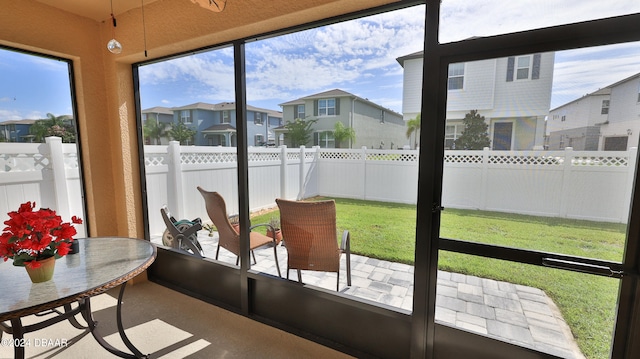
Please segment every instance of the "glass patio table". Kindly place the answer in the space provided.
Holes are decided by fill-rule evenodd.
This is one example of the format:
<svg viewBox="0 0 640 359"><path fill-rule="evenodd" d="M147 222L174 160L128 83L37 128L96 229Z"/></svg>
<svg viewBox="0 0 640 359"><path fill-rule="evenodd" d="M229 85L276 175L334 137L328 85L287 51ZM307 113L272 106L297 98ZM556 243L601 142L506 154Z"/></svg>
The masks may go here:
<svg viewBox="0 0 640 359"><path fill-rule="evenodd" d="M156 257L156 247L148 241L130 238L104 237L78 239L80 251L76 254L70 254L57 260L53 278L49 281L42 283L31 283L25 268L13 266L12 261L0 262L0 284L2 288L0 296L0 335L5 331L13 336L13 340L3 339L3 343L14 347L15 358L24 358L26 349L32 344L23 334L35 331L64 320L69 320L74 327L89 330L100 345L113 354L125 358L147 358L127 339L121 319L121 306L126 282L141 273L152 264ZM117 303L117 325L120 336L131 353L127 353L115 348L105 341L97 330L97 322L93 320L90 302L90 298L122 284ZM23 326L22 317L43 312L52 312L58 315L35 324ZM76 314L81 314L89 327L84 326L75 319ZM72 308L71 304L76 302L78 307Z"/></svg>

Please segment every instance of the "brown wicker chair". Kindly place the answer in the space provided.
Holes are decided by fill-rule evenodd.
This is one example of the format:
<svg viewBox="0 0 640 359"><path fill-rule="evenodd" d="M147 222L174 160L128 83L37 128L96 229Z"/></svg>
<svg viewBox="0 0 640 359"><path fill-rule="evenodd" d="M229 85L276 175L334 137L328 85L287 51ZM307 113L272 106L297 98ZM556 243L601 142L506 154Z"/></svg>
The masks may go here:
<svg viewBox="0 0 640 359"><path fill-rule="evenodd" d="M351 287L350 240L349 232L345 230L342 237L341 247L337 243L336 211L334 200L324 201L304 202L275 199L280 210L281 229L288 255L287 268L287 280L289 276L289 269L295 269L298 273L298 281L302 283L301 270L337 272L337 290L339 290L340 257L342 253L346 253L346 263L347 285Z"/></svg>
<svg viewBox="0 0 640 359"><path fill-rule="evenodd" d="M240 234L234 229L229 220L224 199L219 193L207 191L198 186L197 188L204 198L207 212L218 232L219 236L219 240L215 258L218 259L220 247L225 248L237 256L236 266L238 264L240 251ZM257 232L250 232L250 248L253 258L255 264L256 261L254 249L272 243L273 245L275 260L278 274L281 278L281 273L279 265L276 246L279 242L274 239ZM250 231L255 228L261 226L265 226L273 228L270 224L259 224L250 227Z"/></svg>

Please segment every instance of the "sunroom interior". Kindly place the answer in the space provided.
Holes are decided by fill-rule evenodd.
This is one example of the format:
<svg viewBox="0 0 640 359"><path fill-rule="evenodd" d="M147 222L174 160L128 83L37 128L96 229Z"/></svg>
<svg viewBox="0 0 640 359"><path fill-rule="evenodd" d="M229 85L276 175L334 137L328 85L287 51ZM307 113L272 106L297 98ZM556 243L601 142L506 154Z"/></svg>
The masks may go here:
<svg viewBox="0 0 640 359"><path fill-rule="evenodd" d="M301 350L301 343L291 346L296 353L320 357L336 352L357 357L404 358L551 358L562 356L555 352L501 340L438 321L436 310L439 254L444 251L535 266L549 266L549 253L443 238L441 224L447 102L447 71L449 64L527 54L640 42L640 14L637 9L626 9L604 18L568 20L524 27L516 32L492 34L444 42L439 37L442 9L449 1L332 0L260 1L227 0L223 11L210 11L208 1L182 0L103 1L2 0L0 19L0 46L4 49L70 61L73 110L76 119L87 230L89 237L124 237L151 240L149 213L157 214L157 208L151 208L145 176L144 139L141 133L140 68L169 59L211 49L225 48L233 53L234 103L247 105L245 45L264 39L405 8L424 12L424 61L421 98L421 129L418 165L412 305L410 310L360 298L338 291L299 284L253 268L247 233L241 232L241 253L239 266L207 258L202 259L159 245L155 262L142 277L133 281L132 287L138 286L137 296L147 307L155 304L139 290L147 288L154 293L173 292L197 301L200 310L223 310L239 317L221 322L234 327L233 320L260 325L258 332L274 328L295 339L302 338L320 346ZM581 272L598 265L611 268L619 282L614 322L607 349L611 358L640 358L640 309L640 284L637 279L640 256L640 197L631 195L624 253L621 261L593 260L567 255L552 255L557 262L578 264L558 270ZM246 127L239 120L237 130L236 198L227 198L238 210L241 227L250 227L250 190ZM106 43L115 36L123 46L122 54L107 52ZM222 334L215 317L194 327L214 327ZM237 118L246 119L246 106L237 106ZM632 189L639 188L634 172ZM118 22L114 29L111 17L112 11ZM609 6L601 1L590 1L595 5ZM179 314L181 305L172 309Z"/></svg>

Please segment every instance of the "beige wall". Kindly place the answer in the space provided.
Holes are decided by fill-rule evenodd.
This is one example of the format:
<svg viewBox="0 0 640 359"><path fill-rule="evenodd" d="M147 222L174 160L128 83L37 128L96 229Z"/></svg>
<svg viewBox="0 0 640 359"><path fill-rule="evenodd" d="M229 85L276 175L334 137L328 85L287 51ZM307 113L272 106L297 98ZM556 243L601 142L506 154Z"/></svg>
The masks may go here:
<svg viewBox="0 0 640 359"><path fill-rule="evenodd" d="M152 2L145 6L145 16L148 58L144 57L143 29L140 8L122 14L116 13L117 23L116 38L123 44L123 54L113 55L106 50L106 43L113 36L108 12L101 22L69 13L32 0L0 0L0 44L73 60L76 98L88 204L87 217L91 236L126 236L143 238L143 227L132 75L131 64L142 61L212 45L265 32L393 2L389 0L319 0L229 1L223 13L212 13L187 0L164 0Z"/></svg>

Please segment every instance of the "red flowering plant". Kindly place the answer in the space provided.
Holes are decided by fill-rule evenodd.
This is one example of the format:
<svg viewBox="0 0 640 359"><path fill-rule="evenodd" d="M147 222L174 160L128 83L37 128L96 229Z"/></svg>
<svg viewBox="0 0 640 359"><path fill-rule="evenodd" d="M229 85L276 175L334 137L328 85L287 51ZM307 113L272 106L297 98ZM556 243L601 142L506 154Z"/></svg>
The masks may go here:
<svg viewBox="0 0 640 359"><path fill-rule="evenodd" d="M62 222L61 217L57 215L55 211L48 209L41 209L34 211L35 203L27 202L20 205L19 209L8 213L10 219L4 222L6 226L0 238L0 255L6 261L11 258L16 266L28 266L34 268L41 266L38 260L54 256L60 258L69 252L76 230L70 222ZM74 215L71 220L75 224L81 224L82 220Z"/></svg>

